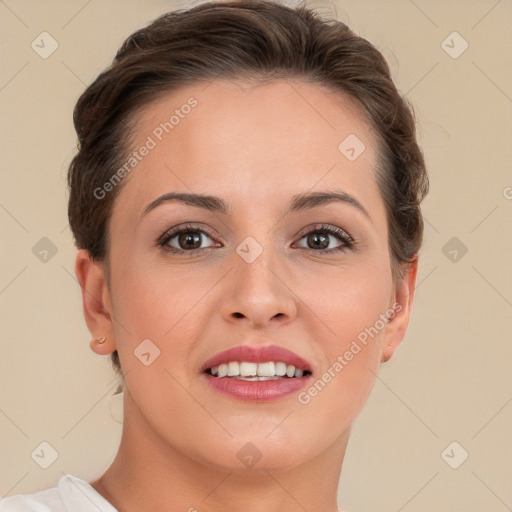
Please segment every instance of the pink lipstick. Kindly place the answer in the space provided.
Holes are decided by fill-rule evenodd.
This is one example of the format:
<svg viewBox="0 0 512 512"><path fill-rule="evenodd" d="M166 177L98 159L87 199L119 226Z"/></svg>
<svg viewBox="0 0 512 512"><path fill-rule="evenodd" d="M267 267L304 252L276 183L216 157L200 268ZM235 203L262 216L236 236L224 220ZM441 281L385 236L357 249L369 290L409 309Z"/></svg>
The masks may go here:
<svg viewBox="0 0 512 512"><path fill-rule="evenodd" d="M257 346L242 345L217 354L204 363L201 370L208 384L218 391L243 401L274 401L296 392L306 385L311 376L311 366L307 361L291 351L277 345Z"/></svg>

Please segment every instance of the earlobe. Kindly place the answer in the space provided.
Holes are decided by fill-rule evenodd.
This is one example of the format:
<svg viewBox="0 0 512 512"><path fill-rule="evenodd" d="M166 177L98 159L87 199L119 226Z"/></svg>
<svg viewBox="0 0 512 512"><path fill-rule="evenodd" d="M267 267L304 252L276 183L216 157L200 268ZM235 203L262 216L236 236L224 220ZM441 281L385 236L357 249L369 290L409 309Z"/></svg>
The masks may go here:
<svg viewBox="0 0 512 512"><path fill-rule="evenodd" d="M83 311L85 320L88 327L93 336L90 343L91 349L98 354L105 355L112 353L116 349L112 329L112 318L110 296L103 264L99 262L94 261L87 250L81 249L77 252L75 264L75 272L81 288L83 305Z"/></svg>
<svg viewBox="0 0 512 512"><path fill-rule="evenodd" d="M394 313L389 319L386 328L385 345L383 348L381 361L386 362L393 356L403 339L409 322L414 294L418 264L417 258L405 267L403 278L396 285L393 307Z"/></svg>

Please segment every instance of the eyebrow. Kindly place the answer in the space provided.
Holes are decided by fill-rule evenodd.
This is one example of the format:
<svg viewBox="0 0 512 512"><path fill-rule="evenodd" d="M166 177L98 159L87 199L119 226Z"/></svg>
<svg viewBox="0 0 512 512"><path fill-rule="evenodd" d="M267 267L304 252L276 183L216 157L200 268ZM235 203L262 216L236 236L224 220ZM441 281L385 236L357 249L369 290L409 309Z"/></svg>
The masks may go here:
<svg viewBox="0 0 512 512"><path fill-rule="evenodd" d="M145 215L162 204L172 202L179 202L183 204L205 209L216 213L227 214L229 211L229 207L223 199L215 196L191 193L171 192L161 195L146 206L142 215ZM341 190L330 192L311 192L299 194L293 196L289 207L290 212L304 211L310 209L335 202L340 202L354 206L366 216L370 219L368 212L359 201L349 194Z"/></svg>

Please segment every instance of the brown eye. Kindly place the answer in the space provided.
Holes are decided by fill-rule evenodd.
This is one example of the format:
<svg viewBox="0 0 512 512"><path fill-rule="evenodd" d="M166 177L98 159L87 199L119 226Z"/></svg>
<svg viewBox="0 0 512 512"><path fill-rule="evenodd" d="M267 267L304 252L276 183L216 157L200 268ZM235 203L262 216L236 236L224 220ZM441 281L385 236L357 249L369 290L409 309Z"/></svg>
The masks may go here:
<svg viewBox="0 0 512 512"><path fill-rule="evenodd" d="M195 252L205 249L214 245L212 238L202 229L192 226L187 226L180 228L174 228L165 233L159 242L159 244L167 250L178 253ZM210 245L203 245L209 241L211 241Z"/></svg>
<svg viewBox="0 0 512 512"><path fill-rule="evenodd" d="M329 245L330 240L329 239L330 235L328 234L318 232L314 232L307 235L306 240L307 244L309 248L318 249L327 249Z"/></svg>
<svg viewBox="0 0 512 512"><path fill-rule="evenodd" d="M299 247L312 250L319 253L330 252L343 251L344 249L351 248L356 244L350 235L342 229L334 226L327 225L323 225L306 233L301 237L300 242L304 241L305 245L299 245Z"/></svg>
<svg viewBox="0 0 512 512"><path fill-rule="evenodd" d="M177 241L180 249L196 249L200 247L201 243L201 238L202 238L201 234L197 232L195 233L185 232L187 233L180 233L177 237Z"/></svg>

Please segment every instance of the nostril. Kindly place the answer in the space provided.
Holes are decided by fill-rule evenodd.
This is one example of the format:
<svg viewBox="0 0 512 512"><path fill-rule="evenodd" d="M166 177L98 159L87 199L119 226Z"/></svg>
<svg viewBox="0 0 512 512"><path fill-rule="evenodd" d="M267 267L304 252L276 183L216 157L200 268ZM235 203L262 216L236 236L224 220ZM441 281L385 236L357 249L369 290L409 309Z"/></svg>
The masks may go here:
<svg viewBox="0 0 512 512"><path fill-rule="evenodd" d="M235 311L234 316L238 318L245 316L244 315L238 312L236 312Z"/></svg>

